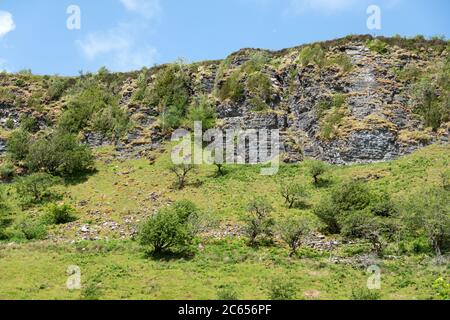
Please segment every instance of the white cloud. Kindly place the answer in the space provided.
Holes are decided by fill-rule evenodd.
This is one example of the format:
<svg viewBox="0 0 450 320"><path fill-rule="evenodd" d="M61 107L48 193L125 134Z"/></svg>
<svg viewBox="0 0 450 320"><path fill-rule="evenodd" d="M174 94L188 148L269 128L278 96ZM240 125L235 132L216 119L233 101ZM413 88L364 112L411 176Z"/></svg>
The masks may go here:
<svg viewBox="0 0 450 320"><path fill-rule="evenodd" d="M114 71L126 71L152 65L156 62L156 58L158 54L157 50L145 42L142 35L148 36L153 31L154 22L158 20L161 13L160 0L119 0L126 10L137 16L126 23L122 23L113 28L103 31L89 33L82 39L75 42L87 60L93 61L101 59L101 63Z"/></svg>
<svg viewBox="0 0 450 320"><path fill-rule="evenodd" d="M77 41L77 45L88 60L93 61L99 58L104 59L106 65L115 71L128 71L134 69L138 69L144 66L150 66L154 64L158 51L150 46L141 47L137 45L136 40L131 37L133 27L129 25L122 25L103 33L90 33L82 40Z"/></svg>
<svg viewBox="0 0 450 320"><path fill-rule="evenodd" d="M120 1L128 11L139 14L148 19L153 19L159 17L161 10L160 0L120 0Z"/></svg>
<svg viewBox="0 0 450 320"><path fill-rule="evenodd" d="M290 0L290 6L293 12L297 13L303 13L309 11L318 11L329 14L345 10L349 8L357 2L356 0Z"/></svg>
<svg viewBox="0 0 450 320"><path fill-rule="evenodd" d="M16 26L14 22L12 14L8 12L4 11L0 11L0 38L1 38L11 31L15 30Z"/></svg>

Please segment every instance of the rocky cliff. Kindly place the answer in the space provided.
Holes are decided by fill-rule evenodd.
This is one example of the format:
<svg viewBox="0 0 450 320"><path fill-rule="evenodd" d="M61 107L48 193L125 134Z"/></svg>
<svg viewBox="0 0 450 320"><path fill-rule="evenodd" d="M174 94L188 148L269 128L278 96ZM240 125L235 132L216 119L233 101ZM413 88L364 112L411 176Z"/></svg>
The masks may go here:
<svg viewBox="0 0 450 320"><path fill-rule="evenodd" d="M359 163L391 160L432 143L447 143L449 136L449 105L446 99L441 110L439 126L432 128L417 110L417 101L413 101L413 88L419 80L449 59L448 43L442 40L390 38L373 39L369 36L353 36L337 40L275 52L252 49L245 49L231 55L224 60L190 64L183 67L188 79L187 84L190 99L200 95L207 96L215 108L217 115L216 126L225 129L233 128L252 129L264 128L281 130L283 145L283 157L286 162L300 161L306 156L338 164ZM119 152L128 156L145 156L147 151L158 147L167 136L160 124L161 105L153 105L144 99L136 99L136 92L144 85L151 88L160 71L167 66L161 66L125 74L107 74L106 78L113 77L115 94L119 96L120 107L126 110L133 123L126 134L118 139L112 139L94 130L86 129L81 134L83 139L93 147L113 143ZM52 96L49 92L53 78L21 74L0 74L0 152L4 152L8 134L19 126L24 114L37 119L38 131L48 130L55 126L70 101L70 88L76 86L78 78L65 78L65 87L61 96ZM238 95L220 94L220 90L231 83L235 86L234 90L240 90ZM436 89L435 96L440 97L446 94ZM103 82L112 83L102 78Z"/></svg>

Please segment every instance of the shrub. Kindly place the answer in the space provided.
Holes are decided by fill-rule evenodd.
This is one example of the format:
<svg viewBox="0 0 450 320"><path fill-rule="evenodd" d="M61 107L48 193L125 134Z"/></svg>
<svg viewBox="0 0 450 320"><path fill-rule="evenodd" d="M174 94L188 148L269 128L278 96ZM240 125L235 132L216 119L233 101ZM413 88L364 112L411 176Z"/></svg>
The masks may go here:
<svg viewBox="0 0 450 320"><path fill-rule="evenodd" d="M268 53L263 51L259 51L254 53L250 56L250 58L242 67L242 71L248 73L246 74L250 74L256 72L260 72L270 61L270 57Z"/></svg>
<svg viewBox="0 0 450 320"><path fill-rule="evenodd" d="M284 278L277 278L272 280L269 286L269 299L274 301L278 300L285 301L290 300L294 300L296 296L296 292L297 292L295 283L288 279Z"/></svg>
<svg viewBox="0 0 450 320"><path fill-rule="evenodd" d="M35 133L35 132L39 131L39 125L36 119L36 118L33 117L28 115L26 115L22 117L20 121L20 127L23 131L31 133Z"/></svg>
<svg viewBox="0 0 450 320"><path fill-rule="evenodd" d="M317 44L313 46L308 46L302 49L300 53L298 61L302 66L306 66L310 64L313 64L321 68L325 66L327 62L324 50L322 48L319 44Z"/></svg>
<svg viewBox="0 0 450 320"><path fill-rule="evenodd" d="M334 138L335 138L338 133L338 129L340 125L341 125L345 115L343 111L339 108L333 108L324 118L321 122L320 125L320 138L324 140L330 140Z"/></svg>
<svg viewBox="0 0 450 320"><path fill-rule="evenodd" d="M187 116L188 126L194 129L194 122L201 121L203 130L207 130L213 128L215 124L217 116L216 111L213 105L210 101L207 96L200 96L195 98L191 105L190 104L189 110Z"/></svg>
<svg viewBox="0 0 450 320"><path fill-rule="evenodd" d="M0 179L1 181L10 182L14 177L16 173L14 164L13 164L10 162L6 162L0 166Z"/></svg>
<svg viewBox="0 0 450 320"><path fill-rule="evenodd" d="M343 53L341 54L340 54L332 60L332 62L340 67L344 73L346 73L352 70L353 66L353 64L350 57L347 54Z"/></svg>
<svg viewBox="0 0 450 320"><path fill-rule="evenodd" d="M238 295L237 293L233 287L229 285L228 285L220 287L217 294L217 299L221 301L236 301L240 299L238 299Z"/></svg>
<svg viewBox="0 0 450 320"><path fill-rule="evenodd" d="M297 217L291 216L280 222L278 226L280 232L281 238L289 247L291 251L289 256L294 256L297 252L297 251L301 246L303 239L314 231L315 226L314 225L310 218L302 216Z"/></svg>
<svg viewBox="0 0 450 320"><path fill-rule="evenodd" d="M47 207L45 218L44 216L44 221L46 224L57 225L66 224L77 220L75 213L75 209L71 206L67 204L60 205L56 204L52 204Z"/></svg>
<svg viewBox="0 0 450 320"><path fill-rule="evenodd" d="M291 209L295 206L298 206L304 204L305 200L308 196L308 192L307 188L303 184L293 183L282 183L280 189L281 194L284 199L285 199L285 204L289 207L287 208Z"/></svg>
<svg viewBox="0 0 450 320"><path fill-rule="evenodd" d="M447 64L437 66L436 70L432 70L421 78L412 86L411 93L411 103L414 110L417 114L421 115L425 122L425 125L436 131L440 128L441 124L444 123L450 119L450 111L448 107L450 100L450 62L445 63Z"/></svg>
<svg viewBox="0 0 450 320"><path fill-rule="evenodd" d="M173 107L182 112L183 116L189 99L189 78L185 69L185 66L181 63L174 63L163 68L157 73L154 81L150 88L147 99L148 103L154 106L159 107L161 111Z"/></svg>
<svg viewBox="0 0 450 320"><path fill-rule="evenodd" d="M128 131L129 125L129 118L125 110L121 109L118 105L114 104L104 109L102 109L93 114L91 121L91 129L102 134L108 137L117 139L121 137Z"/></svg>
<svg viewBox="0 0 450 320"><path fill-rule="evenodd" d="M433 248L437 256L441 255L443 251L447 251L450 246L450 208L448 205L450 202L450 196L449 192L440 188L434 188L429 190L423 190L420 194L416 195L403 204L402 210L405 220L408 222L409 230L417 234L422 234L426 236L430 244Z"/></svg>
<svg viewBox="0 0 450 320"><path fill-rule="evenodd" d="M161 209L159 212L147 220L142 226L139 233L139 240L141 245L151 249L153 253L158 254L168 251L178 250L182 252L189 248L193 242L196 232L195 228L191 225L191 218L193 218L193 214L187 210L180 210L184 205L179 206L175 205Z"/></svg>
<svg viewBox="0 0 450 320"><path fill-rule="evenodd" d="M245 92L245 88L241 77L240 70L235 70L219 87L217 91L217 95L220 100L224 100L229 99L234 102L238 102L242 100L244 96Z"/></svg>
<svg viewBox="0 0 450 320"><path fill-rule="evenodd" d="M351 300L356 300L369 301L374 300L379 300L381 299L381 295L379 291L375 290L370 290L365 288L363 289L356 289L352 290Z"/></svg>
<svg viewBox="0 0 450 320"><path fill-rule="evenodd" d="M333 95L331 101L330 99L322 100L319 101L316 106L316 111L318 118L320 118L328 111L334 108L340 108L346 103L346 99L347 99L346 95L341 93L338 93Z"/></svg>
<svg viewBox="0 0 450 320"><path fill-rule="evenodd" d="M36 173L31 175L19 178L17 181L16 186L17 193L20 198L21 202L25 205L30 204L36 204L51 199L55 194L51 189L61 181L57 178L45 173Z"/></svg>
<svg viewBox="0 0 450 320"><path fill-rule="evenodd" d="M436 279L434 283L433 284L433 288L435 291L439 299L447 301L450 299L450 285L448 281L441 277L441 278Z"/></svg>
<svg viewBox="0 0 450 320"><path fill-rule="evenodd" d="M372 39L374 40L369 40L366 44L370 51L380 54L386 54L388 51L387 44L384 42L378 39Z"/></svg>
<svg viewBox="0 0 450 320"><path fill-rule="evenodd" d="M269 240L272 238L273 234L274 221L270 214L273 210L273 207L263 198L257 198L250 202L247 208L248 216L246 216L244 220L246 224L245 233L249 239L250 246L256 246L260 237L264 237Z"/></svg>
<svg viewBox="0 0 450 320"><path fill-rule="evenodd" d="M28 222L20 224L20 230L23 234L26 239L29 240L44 240L47 236L48 234L46 226L40 223Z"/></svg>
<svg viewBox="0 0 450 320"><path fill-rule="evenodd" d="M68 177L84 173L92 168L94 164L92 153L88 146L80 144L75 136L67 133L58 132L49 136L41 138L34 142L31 146L25 161L28 168L33 172L40 171L45 171L55 175L67 176Z"/></svg>
<svg viewBox="0 0 450 320"><path fill-rule="evenodd" d="M267 75L261 72L255 72L250 75L247 80L247 89L250 94L254 97L266 102L271 98L272 92L272 85L271 81Z"/></svg>
<svg viewBox="0 0 450 320"><path fill-rule="evenodd" d="M5 123L5 127L10 130L14 129L15 125L15 123L13 119L12 118L8 118Z"/></svg>
<svg viewBox="0 0 450 320"><path fill-rule="evenodd" d="M28 156L30 144L31 136L29 133L22 130L19 130L12 133L8 140L6 149L8 154L12 161L17 162L22 161Z"/></svg>
<svg viewBox="0 0 450 320"><path fill-rule="evenodd" d="M118 99L97 85L91 85L73 97L68 104L68 109L63 114L59 122L59 127L62 131L70 133L77 134L91 125L94 114L101 111L110 109L112 116L117 116L120 118L116 121L122 121L123 113L121 113L118 104Z"/></svg>
<svg viewBox="0 0 450 320"><path fill-rule="evenodd" d="M334 187L329 197L324 197L318 205L314 208L314 212L327 226L328 231L332 233L339 233L342 227L339 221L340 217L346 213L363 210L369 207L372 195L366 185L361 182L353 181Z"/></svg>
<svg viewBox="0 0 450 320"><path fill-rule="evenodd" d="M382 256L387 243L384 240L384 235L389 232L389 225L384 223L384 221L379 217L375 217L368 210L364 211L353 211L342 214L338 217L339 224L341 228L341 234L349 238L365 239L371 243L373 251L379 256Z"/></svg>
<svg viewBox="0 0 450 320"><path fill-rule="evenodd" d="M48 89L47 90L47 96L49 97L50 101L54 101L58 100L64 95L67 90L73 83L73 81L68 78L56 77L52 77L51 80L47 82Z"/></svg>

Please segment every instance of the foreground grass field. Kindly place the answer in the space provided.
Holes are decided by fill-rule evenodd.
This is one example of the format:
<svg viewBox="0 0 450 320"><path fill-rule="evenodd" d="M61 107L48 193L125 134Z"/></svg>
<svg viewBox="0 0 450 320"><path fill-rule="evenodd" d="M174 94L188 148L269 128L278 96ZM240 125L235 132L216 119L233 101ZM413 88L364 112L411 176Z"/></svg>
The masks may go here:
<svg viewBox="0 0 450 320"><path fill-rule="evenodd" d="M311 215L312 207L328 192L330 187L346 180L358 178L366 181L375 192L387 191L395 201L401 201L415 194L425 186L439 185L441 173L449 171L450 156L449 147L434 145L419 151L412 155L393 162L330 168L326 174L328 183L320 187L313 187L305 164L281 166L279 175L268 177L260 176L259 167L241 166L228 166L225 177L216 177L214 167L202 167L189 178L189 184L184 190L176 191L172 188L174 178L167 169L170 153L157 154L154 165L147 160L112 160L110 149L97 150L97 173L59 188L64 200L76 207L78 220L66 225L49 227L49 240L30 242L19 239L0 244L0 299L215 299L221 297L221 292L233 291L238 299L270 299L270 283L288 279L295 290L297 299L346 299L359 298L354 292L366 287L368 277L365 267L358 263L357 256L368 253L365 243L347 243L333 251L321 251L303 247L298 257L289 258L288 251L281 243L271 247L249 248L243 239L226 234L216 235L226 226L239 226L247 203L255 196L264 196L273 204L277 218L289 213L279 193L279 183L284 177L310 185L310 196L306 208L290 210L299 214ZM163 205L182 199L191 200L203 210L210 223L204 235L198 240L200 250L192 257L165 257L161 259L149 258L141 247L124 230L125 221L132 219L133 227ZM378 294L381 299L436 299L438 295L433 285L438 278L448 279L450 275L448 262L439 264L428 254L395 255L398 248L388 248L387 258L375 262L382 270L382 286ZM45 204L24 210L20 207L14 194L14 183L9 188L10 202L17 219L39 219L45 210ZM67 268L72 265L80 266L83 289L71 291L66 288ZM79 235L82 226L95 231L96 241L83 241ZM117 228L103 227L105 223L117 223ZM342 239L326 238L331 241Z"/></svg>
<svg viewBox="0 0 450 320"><path fill-rule="evenodd" d="M0 299L165 299L218 299L221 291L231 287L239 299L269 299L270 283L289 278L296 291L295 299L352 299L353 292L366 286L368 277L366 270L340 264L331 264L328 256L305 257L297 259L289 259L283 249L250 249L242 242L230 240L210 243L192 259L158 260L147 259L143 251L133 243L80 243L76 245L57 246L46 243L4 246L0 249L0 281L2 285L0 292ZM449 272L448 266L436 266L431 258L417 256L381 262L382 278L382 286L379 293L381 299L433 299L438 298L432 284L437 278L448 276ZM80 266L83 290L69 291L66 286L67 276L66 271L70 265Z"/></svg>

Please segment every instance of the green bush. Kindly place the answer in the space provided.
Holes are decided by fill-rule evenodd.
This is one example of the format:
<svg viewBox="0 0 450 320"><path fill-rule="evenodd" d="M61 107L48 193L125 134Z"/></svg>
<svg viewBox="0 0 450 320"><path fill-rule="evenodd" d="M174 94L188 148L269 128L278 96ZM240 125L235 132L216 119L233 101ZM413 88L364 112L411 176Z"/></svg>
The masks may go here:
<svg viewBox="0 0 450 320"><path fill-rule="evenodd" d="M240 299L238 299L238 295L237 293L233 287L229 285L226 285L219 288L217 295L217 299L220 301L236 301Z"/></svg>
<svg viewBox="0 0 450 320"><path fill-rule="evenodd" d="M10 162L5 162L7 163L3 163L0 167L0 179L1 181L10 182L14 177L16 173L14 164L13 164Z"/></svg>
<svg viewBox="0 0 450 320"><path fill-rule="evenodd" d="M31 142L31 136L27 131L19 130L12 133L7 142L6 150L9 156L13 162L19 162L24 160L28 155Z"/></svg>
<svg viewBox="0 0 450 320"><path fill-rule="evenodd" d="M386 54L388 51L388 44L378 39L372 39L374 40L369 40L366 44L370 51L380 54Z"/></svg>
<svg viewBox="0 0 450 320"><path fill-rule="evenodd" d="M189 108L187 116L188 126L193 129L194 127L194 122L198 121L202 122L202 126L203 130L207 130L213 128L215 124L217 116L216 111L213 105L210 101L207 96L200 96L195 98Z"/></svg>
<svg viewBox="0 0 450 320"><path fill-rule="evenodd" d="M122 123L124 116L124 114L118 106L118 100L119 99L97 85L92 85L74 96L69 102L67 110L64 112L59 121L59 128L63 131L69 133L78 134L79 132L88 128L93 124L93 118L96 113L98 118L106 109L112 118L113 125L111 129L112 131L115 127L117 123ZM99 128L104 130L104 127ZM96 129L95 127L90 129Z"/></svg>
<svg viewBox="0 0 450 320"><path fill-rule="evenodd" d="M424 190L418 194L413 196L404 203L401 210L403 214L404 219L407 223L409 231L415 236L420 235L426 236L436 255L440 256L443 252L447 252L450 247L450 208L448 204L450 203L450 193L442 188L432 188L434 189Z"/></svg>
<svg viewBox="0 0 450 320"><path fill-rule="evenodd" d="M277 278L272 280L269 286L269 299L275 301L279 300L282 301L295 300L296 296L297 289L295 283L289 279L283 278Z"/></svg>
<svg viewBox="0 0 450 320"><path fill-rule="evenodd" d="M25 222L20 225L20 230L23 234L26 240L45 240L48 234L46 226L44 224L32 222Z"/></svg>
<svg viewBox="0 0 450 320"><path fill-rule="evenodd" d="M341 54L340 54L332 60L332 63L337 65L341 68L344 73L346 73L352 70L353 68L353 64L350 57L347 54L343 53Z"/></svg>
<svg viewBox="0 0 450 320"><path fill-rule="evenodd" d="M381 295L379 291L380 290L371 290L364 288L362 289L356 289L352 290L351 300L356 300L369 301L374 300L379 300L381 299Z"/></svg>
<svg viewBox="0 0 450 320"><path fill-rule="evenodd" d="M268 201L263 198L259 197L250 202L247 208L248 215L244 218L245 225L245 235L249 238L249 242L251 246L257 246L259 239L263 237L266 240L270 240L273 236L273 228L275 224L274 220L271 216L271 212L273 211L273 208Z"/></svg>
<svg viewBox="0 0 450 320"><path fill-rule="evenodd" d="M150 88L147 99L148 103L154 106L159 107L161 111L168 108L173 107L183 111L184 113L189 100L189 89L190 81L184 66L182 63L175 63L164 67L157 73L154 81Z"/></svg>
<svg viewBox="0 0 450 320"><path fill-rule="evenodd" d="M344 114L340 108L332 108L331 112L328 113L321 122L320 125L320 138L324 140L330 140L336 137L338 127L341 125L345 115Z"/></svg>
<svg viewBox="0 0 450 320"><path fill-rule="evenodd" d="M317 66L320 68L324 67L327 63L327 61L324 50L322 48L319 44L317 44L313 46L308 46L302 49L299 55L298 62L300 65L305 66L312 64Z"/></svg>
<svg viewBox="0 0 450 320"><path fill-rule="evenodd" d="M31 145L27 156L25 160L26 165L32 172L45 171L55 175L59 175L69 177L84 173L92 169L94 162L92 153L88 146L79 143L74 135L60 132L57 132L49 136L40 138Z"/></svg>
<svg viewBox="0 0 450 320"><path fill-rule="evenodd" d="M236 70L231 73L231 75L220 84L217 91L217 95L219 99L223 101L229 99L234 102L240 102L244 97L245 91L245 87L243 83L242 84L242 79L240 70Z"/></svg>
<svg viewBox="0 0 450 320"><path fill-rule="evenodd" d="M251 74L248 78L246 83L248 92L250 93L250 95L263 101L266 102L270 100L272 93L272 85L271 81L267 75L261 72L256 72Z"/></svg>
<svg viewBox="0 0 450 320"><path fill-rule="evenodd" d="M190 248L196 235L196 228L192 225L191 220L195 218L195 213L191 212L194 208L192 205L187 205L187 203L175 204L170 207L163 208L156 214L147 220L141 227L139 234L139 241L141 245L149 249L155 254L160 254L169 251L175 251L183 252ZM195 209L196 213L199 210Z"/></svg>
<svg viewBox="0 0 450 320"><path fill-rule="evenodd" d="M346 102L347 96L341 93L337 93L333 95L331 100L329 99L321 100L317 103L316 107L316 111L318 118L322 118L323 115L328 111L333 109L334 108L338 109L342 107Z"/></svg>
<svg viewBox="0 0 450 320"><path fill-rule="evenodd" d="M254 53L250 56L250 58L242 67L242 71L248 74L250 74L256 72L260 72L270 61L270 57L268 53L263 51L259 51Z"/></svg>
<svg viewBox="0 0 450 320"><path fill-rule="evenodd" d="M12 118L8 118L5 123L5 127L10 130L14 129L15 125L15 123L13 119Z"/></svg>
<svg viewBox="0 0 450 320"><path fill-rule="evenodd" d="M56 185L61 182L60 179L57 178L45 173L36 173L31 175L19 178L16 183L16 190L22 204L26 205L31 204L35 204L52 199L56 195L52 188Z"/></svg>
<svg viewBox="0 0 450 320"><path fill-rule="evenodd" d="M426 73L415 82L411 90L411 102L414 112L420 115L424 120L426 125L434 130L438 130L442 124L450 120L450 108L448 108L450 101L450 60L444 63L440 63Z"/></svg>
<svg viewBox="0 0 450 320"><path fill-rule="evenodd" d="M349 212L360 211L369 207L372 197L370 192L366 185L361 182L352 181L337 186L333 188L329 197L324 197L314 209L314 213L318 216L327 227L327 230L331 233L340 233L342 226L339 221L342 216Z"/></svg>
<svg viewBox="0 0 450 320"><path fill-rule="evenodd" d="M69 78L58 77L54 77L47 81L47 95L51 101L56 101L60 99L66 92L73 83L74 81Z"/></svg>
<svg viewBox="0 0 450 320"><path fill-rule="evenodd" d="M108 137L117 139L121 137L128 131L129 127L129 118L125 110L114 104L104 109L102 109L93 114L90 124L93 131L101 133Z"/></svg>
<svg viewBox="0 0 450 320"><path fill-rule="evenodd" d="M39 125L36 118L33 117L28 115L26 115L22 117L20 121L20 127L23 131L31 133L34 133L38 131L39 129Z"/></svg>
<svg viewBox="0 0 450 320"><path fill-rule="evenodd" d="M52 204L48 206L44 219L44 223L52 225L57 225L66 224L77 220L75 213L75 209L71 206L67 204L60 205L56 204Z"/></svg>

